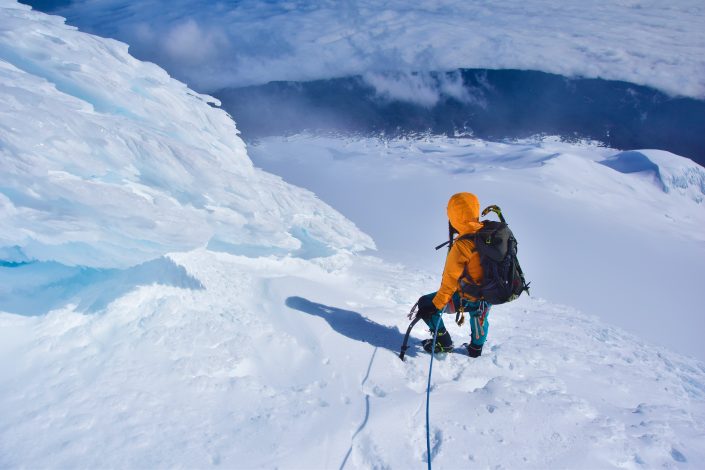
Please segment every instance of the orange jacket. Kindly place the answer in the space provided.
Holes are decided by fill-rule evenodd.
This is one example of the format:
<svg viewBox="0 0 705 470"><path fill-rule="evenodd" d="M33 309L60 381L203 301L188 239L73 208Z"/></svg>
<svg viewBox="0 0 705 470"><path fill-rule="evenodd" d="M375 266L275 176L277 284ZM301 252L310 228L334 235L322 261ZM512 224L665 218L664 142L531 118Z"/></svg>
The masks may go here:
<svg viewBox="0 0 705 470"><path fill-rule="evenodd" d="M440 288L433 300L433 304L440 310L450 301L459 286L459 280L466 271L477 284L481 283L483 276L479 253L475 249L473 240L466 240L455 241L447 256ZM460 236L477 232L483 226L479 221L480 205L476 195L469 193L457 193L450 198L447 209L448 218L452 226L458 231ZM477 300L471 297L465 296L471 300Z"/></svg>

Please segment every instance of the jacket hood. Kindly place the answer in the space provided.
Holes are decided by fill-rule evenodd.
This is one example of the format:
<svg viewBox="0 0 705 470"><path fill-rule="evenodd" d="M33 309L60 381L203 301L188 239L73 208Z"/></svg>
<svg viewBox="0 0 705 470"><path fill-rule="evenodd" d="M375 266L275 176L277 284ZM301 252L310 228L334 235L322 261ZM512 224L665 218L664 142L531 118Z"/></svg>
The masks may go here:
<svg viewBox="0 0 705 470"><path fill-rule="evenodd" d="M472 193L463 192L455 194L451 197L448 203L447 210L448 218L452 226L462 235L478 231L483 225L479 222L480 206L478 198Z"/></svg>

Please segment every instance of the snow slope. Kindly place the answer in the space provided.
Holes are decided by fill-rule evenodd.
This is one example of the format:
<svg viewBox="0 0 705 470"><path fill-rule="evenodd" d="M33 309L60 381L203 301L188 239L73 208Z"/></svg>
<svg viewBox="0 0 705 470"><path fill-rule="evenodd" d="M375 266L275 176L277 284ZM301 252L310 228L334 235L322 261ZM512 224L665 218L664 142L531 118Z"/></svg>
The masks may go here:
<svg viewBox="0 0 705 470"><path fill-rule="evenodd" d="M705 5L699 0L668 2L653 0L606 2L515 0L499 2L470 2L462 0L386 1L359 0L340 2L322 0L276 2L257 0L214 2L199 0L170 1L167 9L160 0L77 0L42 3L56 4L53 11L87 31L129 42L136 57L156 62L198 89L209 91L227 87L266 83L275 80L301 81L363 74L370 84L380 86L380 91L406 90L423 85L424 77L407 73L475 68L538 70L569 76L615 79L654 87L670 94L705 98ZM394 79L385 72L402 72Z"/></svg>
<svg viewBox="0 0 705 470"><path fill-rule="evenodd" d="M67 307L37 318L0 314L0 467L13 468L419 468L425 465L425 390L429 359L415 343L405 363L396 357L406 323L404 314L417 295L435 286L436 279L372 258L344 254L315 260L239 257L200 250L172 257L205 287L197 290L144 286L118 299L97 315L84 315ZM435 364L430 409L433 468L700 468L705 460L705 364L651 345L598 319L540 299L524 299L492 310L490 338L482 357L474 361L459 352L439 357ZM449 321L451 332L458 344L469 336ZM427 334L418 326L414 338Z"/></svg>
<svg viewBox="0 0 705 470"><path fill-rule="evenodd" d="M690 160L662 151L623 152L590 144L569 144L550 139L513 143L498 143L469 139L451 139L440 137L417 140L340 139L300 135L287 138L265 138L249 149L256 164L320 195L375 239L381 257L441 275L444 256L432 248L447 238L446 203L451 194L461 191L476 192L482 205L499 204L518 239L521 262L536 295L598 315L603 321L616 324L653 342L705 360L701 332L705 330L700 284L701 274L705 261L705 186L705 170Z"/></svg>
<svg viewBox="0 0 705 470"><path fill-rule="evenodd" d="M154 65L138 61L129 55L125 44L88 35L63 24L63 19L38 13L11 0L0 2L0 156L3 161L0 200L0 255L12 247L15 262L24 258L103 268L123 268L151 260L173 250L186 250L209 245L232 252L297 252L311 255L332 248L359 250L373 246L371 240L335 211L304 190L287 185L279 178L254 168L233 122L225 112L211 108L209 97L198 95Z"/></svg>
<svg viewBox="0 0 705 470"><path fill-rule="evenodd" d="M152 65L135 62L121 44L89 36L7 0L0 0L0 147L2 162L0 231L0 468L410 468L425 465L424 404L428 359L415 344L404 363L396 355L407 320L404 315L419 294L437 288L438 261L428 261L419 269L352 252L373 244L353 223L309 193L253 166L229 117ZM492 309L490 338L482 357L474 361L459 353L440 357L435 367L431 407L432 458L437 468L475 467L533 468L700 467L705 460L705 365L567 307L544 300L540 282L537 296ZM511 224L521 239L525 267L537 280L550 278L541 267L542 244L531 228L540 208L581 229L597 215L573 210L589 200L607 214L621 195L626 219L673 240L674 233L643 207L701 227L702 201L694 200L690 178L684 194L674 185L669 193L632 171L647 159L658 166L661 179L689 170L688 161L646 151L633 165L632 157L614 156L609 149L527 145L523 147L479 142L352 142L302 139L313 162L329 160L342 203L354 196L359 211L367 211L404 243L411 232L426 246L444 237L442 207L453 186L429 192L451 181L466 190L473 174L485 199L493 197L490 182L500 179L517 191L501 206L524 208L533 195L533 208L511 211ZM680 238L683 252L698 259L703 241L694 229ZM408 196L393 212L378 194ZM259 146L276 162L278 141ZM450 325L456 343L467 339L468 332ZM571 234L582 244L590 235L578 230ZM417 222L419 212L434 214L429 221ZM580 179L596 172L604 179ZM427 335L419 326L414 340ZM430 158L440 150L449 158ZM386 238L381 253L390 255Z"/></svg>

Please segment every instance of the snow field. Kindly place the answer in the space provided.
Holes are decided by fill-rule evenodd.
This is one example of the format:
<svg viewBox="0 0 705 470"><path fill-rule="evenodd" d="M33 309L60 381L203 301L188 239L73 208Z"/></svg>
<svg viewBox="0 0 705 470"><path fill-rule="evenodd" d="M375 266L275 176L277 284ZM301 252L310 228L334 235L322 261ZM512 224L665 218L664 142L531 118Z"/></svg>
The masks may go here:
<svg viewBox="0 0 705 470"><path fill-rule="evenodd" d="M141 287L119 298L98 314L82 314L67 306L41 317L1 316L0 368L4 371L0 389L0 467L132 467L339 468L392 468L420 466L425 461L424 404L429 357L415 343L404 363L396 357L407 322L405 315L418 294L434 288L435 280L369 257L342 255L310 261L292 258L246 258L201 250L172 257L204 286L200 290L153 285ZM459 353L439 356L434 368L431 414L434 465L444 468L474 466L594 468L695 465L705 457L703 442L705 415L705 368L702 363L643 343L637 338L576 311L538 299L523 298L515 303L492 309L490 337L482 357L474 361ZM455 327L449 315L447 322L457 346L470 334ZM413 343L427 334L417 325Z"/></svg>
<svg viewBox="0 0 705 470"><path fill-rule="evenodd" d="M382 258L441 276L445 256L432 248L447 239L447 199L456 192L469 191L478 195L481 205L499 204L519 242L519 258L535 295L598 315L602 320L639 334L646 340L696 357L705 358L700 332L705 328L698 281L705 257L705 246L701 227L705 226L704 194L705 170L690 160L664 152L645 150L632 153L642 156L636 160L651 162L643 172L619 151L586 143L569 144L551 139L509 143L435 137L417 140L395 139L391 140L340 138L301 135L284 138L265 138L248 149L255 164L315 193L341 211L374 239ZM613 164L616 158L625 165L617 170L601 162Z"/></svg>
<svg viewBox="0 0 705 470"><path fill-rule="evenodd" d="M443 208L452 192L471 190L504 207L521 244L520 255L536 295L493 310L486 353L476 361L456 353L440 357L434 368L431 414L434 463L440 467L696 467L705 462L705 365L659 346L689 345L699 355L700 303L695 301L703 252L702 169L677 156L649 151L614 156L614 150L556 142L500 144L469 140L409 141L344 140L302 136L264 141L254 149L257 165L275 168L289 180L314 190L379 240L382 259L352 253L374 246L371 238L315 196L253 166L230 118L155 66L131 59L124 44L87 35L9 0L0 0L0 151L0 417L0 468L412 468L425 464L424 405L428 358L414 346L404 364L396 357L407 322L405 314L419 295L436 289L443 256L429 249L446 238ZM560 265L569 255L583 268L578 283ZM644 329L645 340L608 325L614 322ZM549 298L601 316L592 318L541 298ZM671 299L643 296L660 288L678 293ZM468 338L448 321L457 344ZM417 326L415 341L426 336Z"/></svg>

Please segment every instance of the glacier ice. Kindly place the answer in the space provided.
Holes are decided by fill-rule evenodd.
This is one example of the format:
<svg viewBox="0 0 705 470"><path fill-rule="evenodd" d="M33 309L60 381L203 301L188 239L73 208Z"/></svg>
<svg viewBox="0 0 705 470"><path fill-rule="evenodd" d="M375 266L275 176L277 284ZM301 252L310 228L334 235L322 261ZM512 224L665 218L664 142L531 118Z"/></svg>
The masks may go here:
<svg viewBox="0 0 705 470"><path fill-rule="evenodd" d="M374 247L373 242L347 219L308 192L254 167L232 119L209 97L193 92L155 65L131 58L126 44L84 33L64 24L63 19L35 12L12 1L0 4L0 146L0 253L10 247L27 259L100 268L127 268L170 253L210 245L241 252L255 246L260 253L323 252L321 246L331 250L360 250Z"/></svg>

